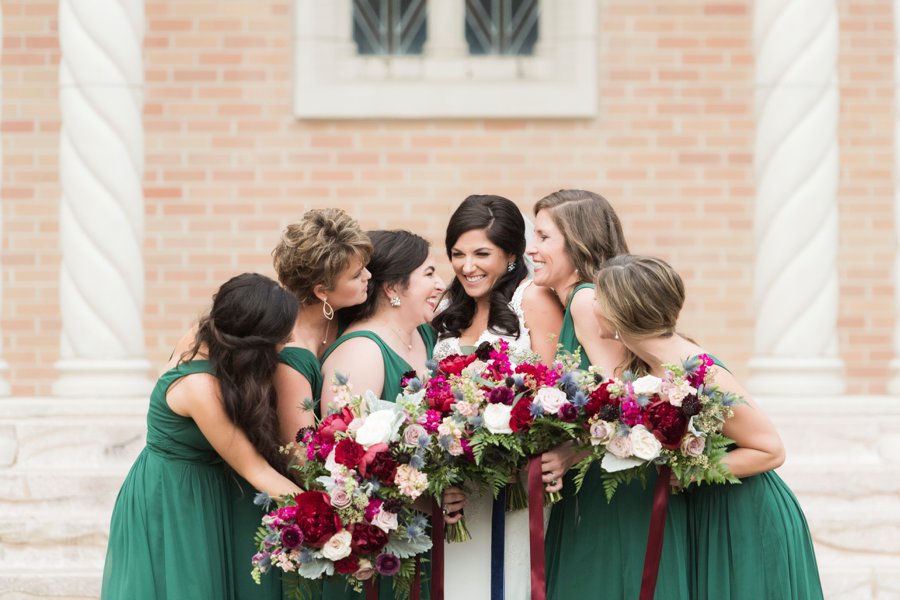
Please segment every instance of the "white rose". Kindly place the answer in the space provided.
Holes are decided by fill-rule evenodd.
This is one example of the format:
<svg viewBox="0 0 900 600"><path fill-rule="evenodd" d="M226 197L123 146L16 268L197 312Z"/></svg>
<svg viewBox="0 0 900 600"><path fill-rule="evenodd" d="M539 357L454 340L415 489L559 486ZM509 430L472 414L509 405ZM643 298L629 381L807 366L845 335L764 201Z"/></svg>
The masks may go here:
<svg viewBox="0 0 900 600"><path fill-rule="evenodd" d="M610 423L600 420L590 425L590 443L595 446L606 442L611 436L614 430Z"/></svg>
<svg viewBox="0 0 900 600"><path fill-rule="evenodd" d="M658 457L662 448L661 444L657 438L648 430L642 425L633 426L629 437L631 442L633 455L636 457L646 461L650 461Z"/></svg>
<svg viewBox="0 0 900 600"><path fill-rule="evenodd" d="M632 385L635 394L639 396L655 394L659 392L662 381L660 378L650 375L646 375L635 380Z"/></svg>
<svg viewBox="0 0 900 600"><path fill-rule="evenodd" d="M398 528L398 518L397 514L387 511L382 508L376 514L370 524L379 528L386 533L387 533Z"/></svg>
<svg viewBox="0 0 900 600"><path fill-rule="evenodd" d="M427 431L420 425L415 423L410 425L403 431L403 439L405 444L412 447L418 446L418 441L421 436L428 436Z"/></svg>
<svg viewBox="0 0 900 600"><path fill-rule="evenodd" d="M389 443L396 434L403 420L403 414L395 410L386 409L384 410L378 410L368 415L365 420L356 432L356 441L360 444L367 448L375 444L384 443Z"/></svg>
<svg viewBox="0 0 900 600"><path fill-rule="evenodd" d="M348 507L350 504L352 499L346 490L340 487L338 487L331 491L330 500L332 506L338 509L342 509Z"/></svg>
<svg viewBox="0 0 900 600"><path fill-rule="evenodd" d="M349 435L354 435L362 425L364 421L362 418L356 417L349 423L346 430Z"/></svg>
<svg viewBox="0 0 900 600"><path fill-rule="evenodd" d="M632 456L632 442L628 436L618 436L611 439L607 445L608 451L618 458L627 458Z"/></svg>
<svg viewBox="0 0 900 600"><path fill-rule="evenodd" d="M490 433L501 434L512 433L510 426L510 422L512 406L501 404L489 404L483 413L484 425Z"/></svg>
<svg viewBox="0 0 900 600"><path fill-rule="evenodd" d="M351 546L352 536L350 532L346 530L342 530L331 537L326 543L321 550L322 556L333 562L345 558L351 554Z"/></svg>
<svg viewBox="0 0 900 600"><path fill-rule="evenodd" d="M535 402L541 406L546 413L553 414L557 414L561 406L567 402L567 398L566 393L556 388L542 387L535 396Z"/></svg>

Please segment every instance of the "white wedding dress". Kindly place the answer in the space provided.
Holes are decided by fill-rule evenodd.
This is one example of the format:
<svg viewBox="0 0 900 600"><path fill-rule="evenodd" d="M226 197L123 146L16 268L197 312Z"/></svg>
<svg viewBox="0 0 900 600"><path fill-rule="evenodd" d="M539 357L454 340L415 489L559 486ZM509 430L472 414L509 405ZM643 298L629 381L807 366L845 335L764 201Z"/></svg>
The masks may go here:
<svg viewBox="0 0 900 600"><path fill-rule="evenodd" d="M470 541L462 543L445 543L445 597L449 600L490 600L491 570L491 523L493 498L488 490L478 495L468 497L464 511L466 525L472 537ZM527 509L506 513L504 548L504 600L527 600L530 596L530 541ZM493 343L500 339L509 341L511 358L516 362L516 356L526 357L532 354L530 337L521 306L522 297L531 280L527 279L516 289L509 306L518 317L520 332L518 339L488 331L483 332L475 343L476 347L486 341ZM435 361L450 355L462 353L458 337L439 338L433 353ZM545 509L544 522L545 528L549 511Z"/></svg>

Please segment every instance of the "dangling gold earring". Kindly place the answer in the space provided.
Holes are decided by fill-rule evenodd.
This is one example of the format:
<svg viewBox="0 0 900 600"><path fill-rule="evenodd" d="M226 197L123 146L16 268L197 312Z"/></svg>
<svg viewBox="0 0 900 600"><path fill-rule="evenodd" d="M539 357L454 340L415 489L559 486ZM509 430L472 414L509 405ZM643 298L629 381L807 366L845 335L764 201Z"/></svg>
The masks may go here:
<svg viewBox="0 0 900 600"><path fill-rule="evenodd" d="M614 334L614 338L615 340L619 340L619 332L616 330Z"/></svg>
<svg viewBox="0 0 900 600"><path fill-rule="evenodd" d="M332 306L328 303L327 298L323 300L323 315L327 320L331 321L334 317L334 310Z"/></svg>

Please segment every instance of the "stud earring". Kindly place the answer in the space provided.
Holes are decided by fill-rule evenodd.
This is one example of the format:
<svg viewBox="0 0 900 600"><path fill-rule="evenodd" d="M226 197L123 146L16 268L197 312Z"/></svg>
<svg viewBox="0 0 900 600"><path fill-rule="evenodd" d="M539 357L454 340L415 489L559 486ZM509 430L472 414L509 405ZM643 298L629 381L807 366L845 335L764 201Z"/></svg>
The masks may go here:
<svg viewBox="0 0 900 600"><path fill-rule="evenodd" d="M390 305L393 307L399 307L401 304L400 297L395 295L390 298Z"/></svg>
<svg viewBox="0 0 900 600"><path fill-rule="evenodd" d="M516 263L514 262L509 262L507 266L507 272L511 272L515 269L516 265Z"/></svg>
<svg viewBox="0 0 900 600"><path fill-rule="evenodd" d="M619 340L619 332L616 330L614 334L614 338L615 340Z"/></svg>

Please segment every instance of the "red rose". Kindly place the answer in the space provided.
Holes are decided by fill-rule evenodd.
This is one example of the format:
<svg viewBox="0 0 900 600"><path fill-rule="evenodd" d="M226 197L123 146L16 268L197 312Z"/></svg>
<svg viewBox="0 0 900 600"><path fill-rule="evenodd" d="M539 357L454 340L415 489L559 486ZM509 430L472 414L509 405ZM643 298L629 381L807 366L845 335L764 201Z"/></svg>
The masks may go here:
<svg viewBox="0 0 900 600"><path fill-rule="evenodd" d="M532 399L523 397L512 408L510 420L510 427L513 432L523 431L527 431L534 419L530 410L533 402Z"/></svg>
<svg viewBox="0 0 900 600"><path fill-rule="evenodd" d="M446 375L460 375L463 369L476 360L477 357L473 354L462 356L464 355L454 354L448 356L439 362L438 366L438 370L442 372Z"/></svg>
<svg viewBox="0 0 900 600"><path fill-rule="evenodd" d="M303 534L305 543L313 547L322 547L328 539L336 533L341 527L340 520L331 507L329 496L323 492L315 491L307 491L296 495L296 523Z"/></svg>
<svg viewBox="0 0 900 600"><path fill-rule="evenodd" d="M384 485L390 486L394 484L395 477L397 469L397 463L392 457L390 452L384 451L376 454L368 467L369 476L380 481Z"/></svg>
<svg viewBox="0 0 900 600"><path fill-rule="evenodd" d="M352 525L352 539L351 546L354 551L365 554L377 554L386 544L388 540L388 534L379 528L363 521Z"/></svg>
<svg viewBox="0 0 900 600"><path fill-rule="evenodd" d="M664 448L673 449L678 449L687 428L687 420L680 409L665 401L661 401L646 407L645 412L648 427L658 439Z"/></svg>
<svg viewBox="0 0 900 600"><path fill-rule="evenodd" d="M350 574L356 572L359 566L359 558L351 554L348 556L335 562L334 567L337 572L343 574Z"/></svg>
<svg viewBox="0 0 900 600"><path fill-rule="evenodd" d="M343 408L340 412L329 415L324 418L319 426L318 435L321 441L326 443L333 444L335 440L335 432L345 432L354 417L352 413L348 408Z"/></svg>
<svg viewBox="0 0 900 600"><path fill-rule="evenodd" d="M344 438L338 442L335 448L335 462L351 469L356 469L365 453L365 448L354 440L348 438Z"/></svg>
<svg viewBox="0 0 900 600"><path fill-rule="evenodd" d="M613 399L609 394L608 389L610 382L607 381L599 385L589 396L588 400L583 408L588 417L596 416L604 406L617 404L617 400Z"/></svg>

